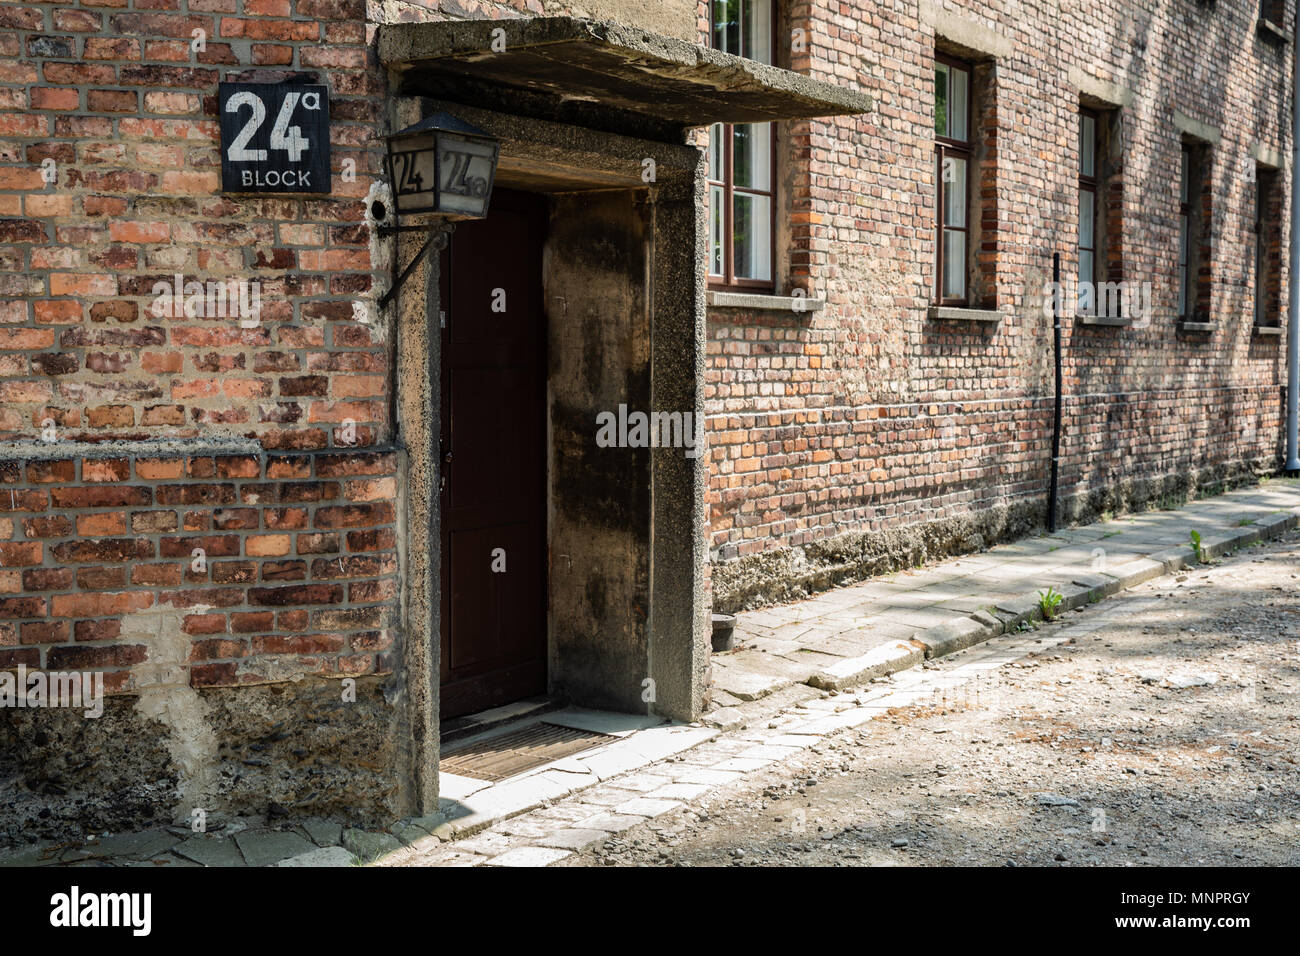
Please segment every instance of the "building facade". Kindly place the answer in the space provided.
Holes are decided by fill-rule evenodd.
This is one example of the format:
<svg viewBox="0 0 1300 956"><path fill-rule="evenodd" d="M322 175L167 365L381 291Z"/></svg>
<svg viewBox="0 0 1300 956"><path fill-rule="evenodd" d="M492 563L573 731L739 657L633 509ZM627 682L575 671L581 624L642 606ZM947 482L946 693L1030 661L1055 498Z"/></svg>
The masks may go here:
<svg viewBox="0 0 1300 956"><path fill-rule="evenodd" d="M0 720L1 838L120 828L200 809L380 821L436 808L439 733L455 719L532 695L691 720L708 709L708 611L738 611L1041 529L1046 513L1053 403L1052 301L1063 316L1062 521L1148 506L1277 470L1282 436L1294 3L1247 0L824 3L799 0L512 2L301 0L84 0L0 5L0 668L93 675L107 691L103 712L7 705ZM331 178L321 193L246 193L223 187L219 84L290 81L327 87ZM486 220L462 223L422 259L423 231L398 232L385 138L444 112L500 141L496 186Z"/></svg>

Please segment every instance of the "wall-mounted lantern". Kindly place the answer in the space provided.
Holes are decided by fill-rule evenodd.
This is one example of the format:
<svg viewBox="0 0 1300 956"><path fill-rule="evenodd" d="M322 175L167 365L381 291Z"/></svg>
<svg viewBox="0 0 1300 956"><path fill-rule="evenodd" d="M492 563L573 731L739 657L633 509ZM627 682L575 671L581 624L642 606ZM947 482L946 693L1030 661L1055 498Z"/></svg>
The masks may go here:
<svg viewBox="0 0 1300 956"><path fill-rule="evenodd" d="M430 231L429 240L381 299L380 308L385 307L411 272L431 248L444 246L455 221L486 218L499 156L499 141L451 114L439 112L387 138L387 170L399 225L379 227L380 236L410 231ZM400 217L422 214L433 216L435 222L416 225L401 225Z"/></svg>
<svg viewBox="0 0 1300 956"><path fill-rule="evenodd" d="M448 219L481 219L486 217L499 153L499 141L448 113L438 113L387 138L388 170L398 214L433 213Z"/></svg>

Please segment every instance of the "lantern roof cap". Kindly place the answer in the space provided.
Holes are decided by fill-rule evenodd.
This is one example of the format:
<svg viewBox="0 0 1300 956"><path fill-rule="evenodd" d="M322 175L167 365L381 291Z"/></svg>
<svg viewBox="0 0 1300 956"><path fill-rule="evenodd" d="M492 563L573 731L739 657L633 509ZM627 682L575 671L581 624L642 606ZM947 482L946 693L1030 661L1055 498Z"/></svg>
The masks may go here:
<svg viewBox="0 0 1300 956"><path fill-rule="evenodd" d="M395 133L394 137L419 134L434 131L451 132L465 135L489 137L491 135L448 112L443 111L434 113L426 118Z"/></svg>

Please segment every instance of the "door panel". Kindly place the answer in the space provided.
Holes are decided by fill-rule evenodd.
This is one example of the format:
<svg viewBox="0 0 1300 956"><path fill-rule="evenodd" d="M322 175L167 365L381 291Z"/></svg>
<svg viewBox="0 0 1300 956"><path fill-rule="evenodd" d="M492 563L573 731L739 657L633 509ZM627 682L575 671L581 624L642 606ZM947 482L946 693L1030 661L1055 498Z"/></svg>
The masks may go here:
<svg viewBox="0 0 1300 956"><path fill-rule="evenodd" d="M545 327L541 283L541 256L546 220L544 200L529 194L495 191L488 220L459 224L442 256L442 302L447 304L442 332L442 489L441 716L448 719L546 691L545 574Z"/></svg>

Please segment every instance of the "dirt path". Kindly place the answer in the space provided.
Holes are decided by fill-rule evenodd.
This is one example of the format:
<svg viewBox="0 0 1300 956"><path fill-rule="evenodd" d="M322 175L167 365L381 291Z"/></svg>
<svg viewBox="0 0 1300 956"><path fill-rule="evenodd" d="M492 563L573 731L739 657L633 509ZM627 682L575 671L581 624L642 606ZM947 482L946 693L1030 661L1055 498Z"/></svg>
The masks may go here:
<svg viewBox="0 0 1300 956"><path fill-rule="evenodd" d="M1292 532L1279 541L1242 552L1215 564L1160 579L1041 627L1042 634L1072 639L934 696L927 704L899 709L599 844L557 865L1295 865L1300 863L1300 579L1300 533ZM936 685L964 656L957 655L929 668Z"/></svg>

